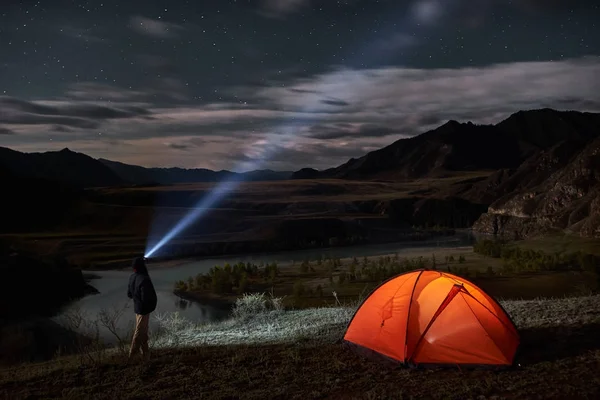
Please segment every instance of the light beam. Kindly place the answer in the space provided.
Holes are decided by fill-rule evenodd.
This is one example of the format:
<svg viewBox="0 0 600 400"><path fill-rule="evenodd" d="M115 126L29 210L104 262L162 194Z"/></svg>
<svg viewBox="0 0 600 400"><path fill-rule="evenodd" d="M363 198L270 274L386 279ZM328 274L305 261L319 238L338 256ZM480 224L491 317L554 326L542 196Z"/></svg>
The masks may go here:
<svg viewBox="0 0 600 400"><path fill-rule="evenodd" d="M177 223L153 245L148 244L145 254L145 258L152 258L164 246L171 241L185 229L204 215L208 210L228 193L235 189L241 182L237 180L226 180L221 182L186 215ZM402 21L397 21L389 27L384 36L388 38L398 34L404 34L408 35L418 30L425 30L424 24L430 25L443 14L443 5L448 3L435 0L417 0L409 10ZM283 144L293 139L298 131L297 126L299 122L284 126L280 132L270 133L267 139L254 143L267 144L256 155L253 161L243 163L246 170L257 170L267 161L273 152ZM304 94L303 97L307 104L300 112L307 114L318 111L321 105L319 99L310 94ZM389 54L388 50L382 49L377 46L367 46L364 52L356 52L371 63L377 56L383 54ZM349 91L352 92L352 82L348 82ZM398 30L398 25L405 28Z"/></svg>

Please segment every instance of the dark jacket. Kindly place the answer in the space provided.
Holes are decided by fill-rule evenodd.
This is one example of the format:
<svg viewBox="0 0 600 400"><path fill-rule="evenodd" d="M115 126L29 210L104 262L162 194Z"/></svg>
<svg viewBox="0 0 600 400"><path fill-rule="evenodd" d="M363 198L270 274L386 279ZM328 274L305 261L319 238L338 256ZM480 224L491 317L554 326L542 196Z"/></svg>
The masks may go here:
<svg viewBox="0 0 600 400"><path fill-rule="evenodd" d="M152 282L145 267L141 268L136 268L136 272L130 276L128 288L128 297L133 299L134 303L134 311L136 314L145 315L151 313L156 309L157 301L157 296Z"/></svg>

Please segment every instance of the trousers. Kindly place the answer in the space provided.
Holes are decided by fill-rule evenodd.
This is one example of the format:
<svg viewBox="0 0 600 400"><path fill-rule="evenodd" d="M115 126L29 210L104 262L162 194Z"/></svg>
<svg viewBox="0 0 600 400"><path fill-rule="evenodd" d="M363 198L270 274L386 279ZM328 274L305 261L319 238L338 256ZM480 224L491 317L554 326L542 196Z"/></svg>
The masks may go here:
<svg viewBox="0 0 600 400"><path fill-rule="evenodd" d="M131 357L137 354L141 350L142 355L146 358L149 356L149 348L148 341L149 337L148 333L149 329L149 318L150 314L142 315L136 313L136 323L129 355Z"/></svg>

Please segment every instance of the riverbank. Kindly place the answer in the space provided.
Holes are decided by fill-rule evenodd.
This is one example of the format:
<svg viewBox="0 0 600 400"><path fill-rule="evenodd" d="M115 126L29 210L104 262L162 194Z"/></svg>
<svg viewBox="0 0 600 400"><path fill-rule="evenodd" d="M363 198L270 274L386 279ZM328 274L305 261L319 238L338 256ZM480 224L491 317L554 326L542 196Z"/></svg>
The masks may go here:
<svg viewBox="0 0 600 400"><path fill-rule="evenodd" d="M391 254L368 257L347 257L343 258L327 257L288 263L260 263L242 262L218 265L206 273L201 273L176 282L174 291L177 295L196 301L220 301L231 306L242 293L268 293L284 299L284 305L289 308L305 308L337 305L362 299L381 282L400 273L423 268L443 270L465 277L481 287L494 297L508 299L531 299L539 297L555 297L583 295L598 292L600 288L600 271L595 265L599 257L583 251L581 247L564 245L562 249L535 250L527 243L503 243L484 240L474 247L442 248L413 248ZM539 240L536 245L541 248Z"/></svg>
<svg viewBox="0 0 600 400"><path fill-rule="evenodd" d="M263 238L261 233L239 235L235 234L219 235L192 235L185 237L178 237L161 249L159 257L153 257L152 262L156 265L177 266L187 262L203 259L256 256L267 254L281 254L305 251L319 251L326 252L336 249L350 251L355 247L385 245L400 243L418 246L438 239L443 242L449 238L467 236L468 232L451 229L414 229L405 227L392 229L380 229L378 234L366 237L350 239L337 239L316 241L300 240L281 243L273 239ZM63 257L69 264L86 271L122 270L130 267L132 258L145 253L149 236L109 231L87 232L73 232L56 232L17 234L1 234L0 239L7 242L20 251L43 257L50 255ZM318 225L314 230L318 232L324 228ZM310 231L304 227L304 234L308 235ZM326 223L324 219L318 219L320 224Z"/></svg>
<svg viewBox="0 0 600 400"><path fill-rule="evenodd" d="M476 398L535 398L544 399L565 398L594 399L600 397L600 377L597 373L600 350L597 334L600 324L600 297L588 297L519 301L503 301L503 305L519 329L521 340L520 356L516 367L505 371L463 370L452 368L444 370L415 370L389 367L358 356L335 342L342 334L355 308L343 307L260 313L199 326L185 321L165 321L165 338L154 342L152 357L147 363L126 364L124 356L108 354L85 363L80 357L61 357L45 363L31 363L0 369L0 398L13 399L37 398L154 399L172 398L251 399L296 399L317 398L340 399L407 398L455 399Z"/></svg>
<svg viewBox="0 0 600 400"><path fill-rule="evenodd" d="M319 257L298 262L294 261L265 263L240 262L231 264L227 263L217 265L207 273L201 273L175 283L173 293L183 299L205 304L215 304L231 308L241 293L269 293L274 296L283 298L284 306L291 308L325 307L348 302L354 302L375 287L378 282L388 277L376 273L363 280L354 279L357 269L388 267L395 263L399 265L419 267L431 267L432 257L437 259L440 264L460 266L464 269L477 269L476 263L479 256L474 254L472 246L460 247L430 247L401 249L396 252L373 256L336 258L332 257ZM236 272L238 267L245 270ZM218 288L214 285L226 285ZM401 272L395 270L390 273Z"/></svg>

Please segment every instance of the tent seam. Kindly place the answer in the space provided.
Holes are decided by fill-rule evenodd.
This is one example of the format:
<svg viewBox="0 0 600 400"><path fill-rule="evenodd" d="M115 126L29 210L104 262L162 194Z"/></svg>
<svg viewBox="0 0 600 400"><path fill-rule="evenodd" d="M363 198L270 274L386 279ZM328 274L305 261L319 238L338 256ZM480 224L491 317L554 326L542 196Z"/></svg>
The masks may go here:
<svg viewBox="0 0 600 400"><path fill-rule="evenodd" d="M499 351L501 352L504 357L506 357L506 356L502 350L498 345L498 343L494 339L489 333L486 328L481 322L480 318L476 314L471 306L464 297L464 293L461 293L461 295L465 301L470 310L475 317L479 324L483 329L485 333L491 340ZM476 300L471 294L467 292L463 292L466 293L472 298Z"/></svg>
<svg viewBox="0 0 600 400"><path fill-rule="evenodd" d="M404 363L406 363L408 359L407 357L408 329L408 328L410 320L412 305L414 293L419 280L425 270L421 270L414 283L409 302L405 332L404 355Z"/></svg>
<svg viewBox="0 0 600 400"><path fill-rule="evenodd" d="M489 309L488 307L467 291L464 292L469 295L472 298L485 309L497 319L512 335L517 337L518 340L519 338L518 334L513 331L507 324L503 322L501 318Z"/></svg>
<svg viewBox="0 0 600 400"><path fill-rule="evenodd" d="M460 288L458 291L454 288L460 285L455 284L450 290L442 302L441 302L424 331L420 336L409 358L410 361L416 352L423 339L433 324L439 317L453 300L460 292Z"/></svg>

